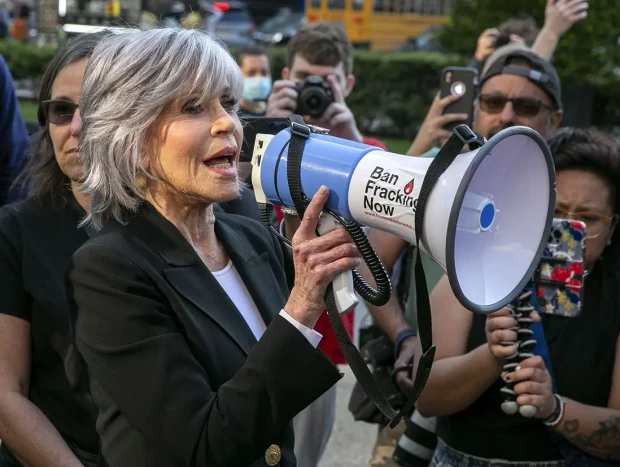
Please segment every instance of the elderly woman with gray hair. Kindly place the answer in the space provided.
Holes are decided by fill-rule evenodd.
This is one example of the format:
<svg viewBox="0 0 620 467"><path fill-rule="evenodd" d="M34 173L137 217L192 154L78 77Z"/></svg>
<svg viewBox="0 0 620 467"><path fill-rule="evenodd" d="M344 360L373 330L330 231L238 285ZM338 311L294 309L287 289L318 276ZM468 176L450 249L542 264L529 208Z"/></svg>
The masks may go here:
<svg viewBox="0 0 620 467"><path fill-rule="evenodd" d="M214 203L234 199L239 191L237 164L243 130L236 112L242 92L242 76L232 57L216 41L200 31L161 29L116 35L101 42L87 65L80 103L83 122L80 147L85 176L81 187L92 203L86 221L92 238L74 254L68 269L68 295L75 321L77 346L88 367L92 396L99 409L97 426L101 440L101 463L111 466L206 466L210 467L295 466L291 419L339 380L340 372L316 347L321 336L311 329L324 309L323 292L336 274L360 265L359 253L341 229L318 239L314 234L321 209L329 194L324 187L314 197L293 242L293 260L263 225L242 217L214 212Z"/></svg>

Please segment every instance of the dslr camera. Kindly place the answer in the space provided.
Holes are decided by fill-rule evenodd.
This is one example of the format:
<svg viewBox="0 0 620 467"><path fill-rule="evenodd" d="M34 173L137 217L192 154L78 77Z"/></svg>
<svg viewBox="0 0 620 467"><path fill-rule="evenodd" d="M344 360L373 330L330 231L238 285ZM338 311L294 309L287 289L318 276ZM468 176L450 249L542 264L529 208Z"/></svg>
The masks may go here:
<svg viewBox="0 0 620 467"><path fill-rule="evenodd" d="M308 76L304 81L296 84L295 88L298 93L297 106L295 112L300 115L308 115L314 118L319 118L333 101L333 94L330 86L325 83L321 77L317 76Z"/></svg>

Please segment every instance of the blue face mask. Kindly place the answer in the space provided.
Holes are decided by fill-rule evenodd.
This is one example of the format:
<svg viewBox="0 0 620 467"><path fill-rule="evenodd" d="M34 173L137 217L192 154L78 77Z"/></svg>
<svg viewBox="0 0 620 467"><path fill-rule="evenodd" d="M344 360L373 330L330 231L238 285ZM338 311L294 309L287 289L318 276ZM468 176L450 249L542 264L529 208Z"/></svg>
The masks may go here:
<svg viewBox="0 0 620 467"><path fill-rule="evenodd" d="M271 78L259 76L260 77L244 78L244 83L243 98L248 101L266 101L271 91Z"/></svg>

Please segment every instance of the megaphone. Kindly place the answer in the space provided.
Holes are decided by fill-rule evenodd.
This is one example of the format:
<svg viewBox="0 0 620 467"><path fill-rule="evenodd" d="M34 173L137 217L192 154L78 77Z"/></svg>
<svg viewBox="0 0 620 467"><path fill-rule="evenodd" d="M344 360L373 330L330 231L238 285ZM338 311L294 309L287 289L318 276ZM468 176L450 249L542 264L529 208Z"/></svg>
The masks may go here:
<svg viewBox="0 0 620 467"><path fill-rule="evenodd" d="M450 166L441 174L427 198L420 244L421 249L436 261L446 273L455 296L464 307L473 312L486 314L501 309L518 296L534 273L546 243L555 207L555 172L551 154L543 138L531 128L517 126L502 130L477 149L458 155ZM388 232L414 244L416 240L415 215L421 188L433 159L406 156L385 151L374 146L354 142L313 131L306 139L298 179L303 191L311 197L323 184L331 190L325 207L343 219ZM293 206L287 175L288 149L291 138L291 127L274 134L258 134L255 140L252 162L252 181L258 203ZM347 312L357 303L350 277L345 274L334 287L340 312Z"/></svg>

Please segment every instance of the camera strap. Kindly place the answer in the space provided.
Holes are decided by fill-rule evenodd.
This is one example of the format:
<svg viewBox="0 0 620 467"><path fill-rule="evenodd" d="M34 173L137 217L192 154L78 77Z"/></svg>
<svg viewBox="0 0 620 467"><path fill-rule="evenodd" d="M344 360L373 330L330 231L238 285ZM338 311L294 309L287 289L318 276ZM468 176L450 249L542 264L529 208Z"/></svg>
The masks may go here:
<svg viewBox="0 0 620 467"><path fill-rule="evenodd" d="M336 307L333 291L330 284L326 293L327 312L338 343L358 382L365 393L390 422L390 427L394 428L400 421L412 411L418 398L425 386L431 369L436 349L432 341L432 324L430 306L425 275L419 251L420 241L427 199L439 178L461 151L464 145L481 145L481 139L465 125L458 125L453 134L432 162L426 175L418 198L415 216L416 246L415 277L418 331L423 353L419 362L412 392L408 396L407 402L398 414L392 407L374 379L365 361L351 340L343 325ZM289 117L291 137L288 145L287 166L287 175L290 194L299 218L303 218L309 200L303 192L301 185L300 173L304 147L312 131L297 114Z"/></svg>

